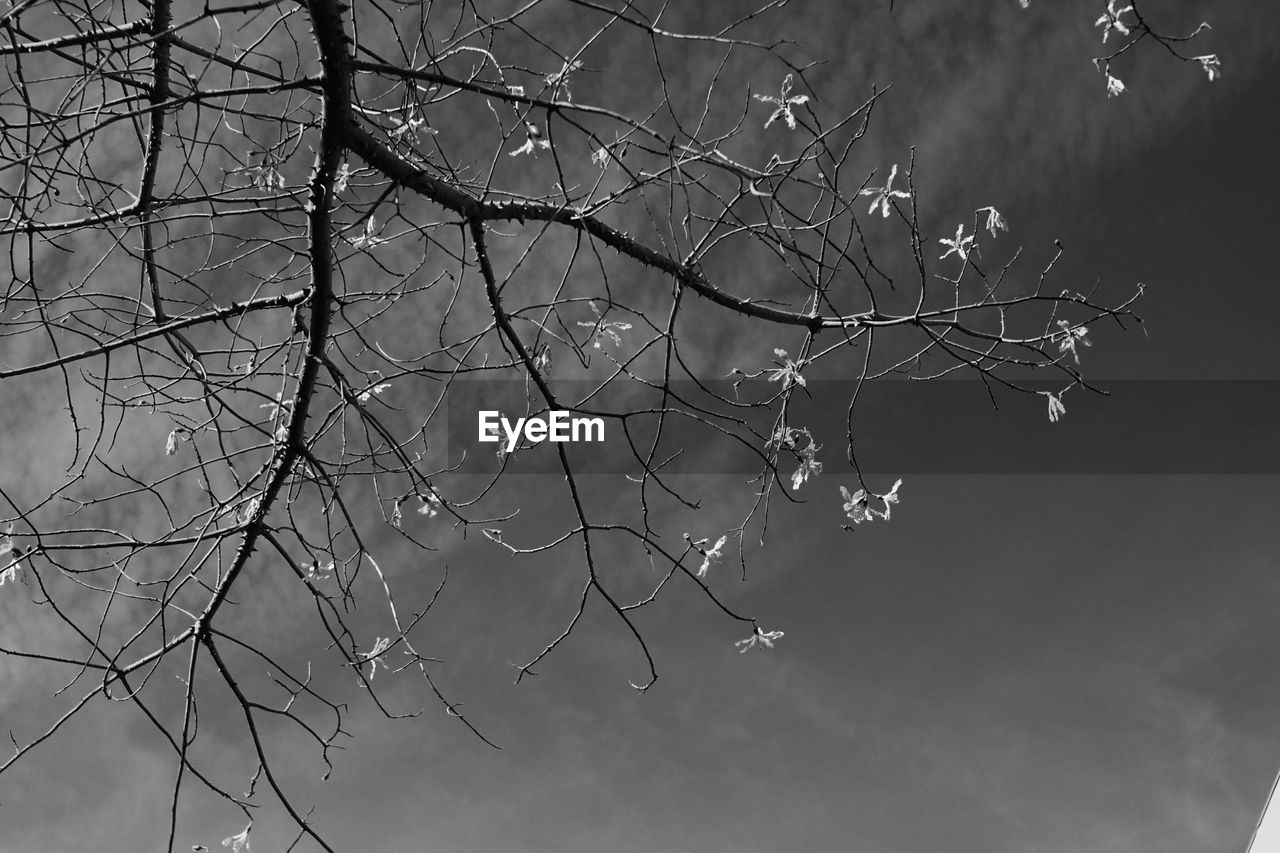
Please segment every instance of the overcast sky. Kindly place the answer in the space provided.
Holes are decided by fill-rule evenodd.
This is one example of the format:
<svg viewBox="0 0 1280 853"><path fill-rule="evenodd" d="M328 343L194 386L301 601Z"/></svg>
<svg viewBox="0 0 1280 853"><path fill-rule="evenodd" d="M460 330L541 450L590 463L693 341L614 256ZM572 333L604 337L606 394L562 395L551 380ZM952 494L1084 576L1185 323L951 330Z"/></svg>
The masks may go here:
<svg viewBox="0 0 1280 853"><path fill-rule="evenodd" d="M662 678L643 696L627 685L645 674L634 644L600 608L590 609L572 639L517 688L510 663L535 655L572 613L577 575L551 561L512 565L481 541L454 545L441 554L453 571L442 617L421 645L446 659L433 672L501 751L490 749L429 703L421 718L388 722L357 698L331 781L321 784L314 749L281 747L282 766L296 769L321 827L339 850L522 851L713 851L844 850L871 853L1148 853L1243 851L1280 762L1280 655L1275 616L1280 600L1277 468L1250 477L1187 471L1170 441L1145 474L1063 475L1035 411L1045 461L1013 476L919 472L907 477L892 522L843 533L837 487L853 480L832 461L803 506L780 506L746 585L729 572L716 581L732 603L786 634L773 650L736 654L741 631L694 596L675 597L641 618ZM1120 71L1131 91L1110 101L1089 59L1098 51L1095 4L988 2L898 0L894 14L834 1L788 6L806 54L832 60L813 80L833 109L875 81L895 84L866 143L888 166L915 144L919 184L937 205L935 231L956 218L941 208L996 204L1010 221L1010 238L1038 257L1059 237L1069 252L1059 273L1082 286L1147 284L1146 333L1099 330L1089 356L1094 377L1149 380L1277 380L1274 190L1280 183L1274 148L1280 57L1267 41L1280 31L1280 8L1270 0L1160 4L1174 22L1212 21L1204 52L1220 53L1225 75L1216 82L1149 49ZM173 763L132 709L116 705L87 717L0 784L0 851L154 850L163 842ZM0 721L29 735L48 707L19 700L46 681L0 660ZM235 811L204 801L185 810L180 844L214 847L244 825ZM228 773L245 754L236 718L201 720ZM267 809L252 832L256 853L286 849L293 835ZM1231 427L1257 431L1266 406L1192 441L1234 448ZM33 627L7 586L0 594L4 639ZM1170 425L1198 406L1193 389L1179 384L1163 405ZM530 522L560 478L521 480ZM422 706L421 692L388 688L398 711ZM757 91L776 86L775 69L761 69ZM33 428L11 411L7 431ZM413 565L388 569L412 585ZM626 571L653 571L632 553ZM246 601L244 618L272 619ZM1115 435L1142 444L1118 422Z"/></svg>

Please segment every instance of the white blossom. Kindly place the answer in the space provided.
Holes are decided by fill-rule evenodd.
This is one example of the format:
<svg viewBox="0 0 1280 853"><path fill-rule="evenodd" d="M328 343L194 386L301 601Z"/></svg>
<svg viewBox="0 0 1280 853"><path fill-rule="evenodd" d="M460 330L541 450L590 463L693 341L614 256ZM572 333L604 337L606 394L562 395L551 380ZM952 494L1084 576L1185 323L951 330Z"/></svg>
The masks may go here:
<svg viewBox="0 0 1280 853"><path fill-rule="evenodd" d="M1105 43L1113 29L1122 35L1126 35L1130 33L1129 25L1122 20L1123 15L1133 10L1132 5L1117 9L1117 0L1108 0L1107 10L1095 23L1095 27L1100 26L1104 28L1103 41Z"/></svg>
<svg viewBox="0 0 1280 853"><path fill-rule="evenodd" d="M1113 76L1107 72L1107 94L1109 98L1117 96L1123 93L1126 89L1125 84L1118 78Z"/></svg>
<svg viewBox="0 0 1280 853"><path fill-rule="evenodd" d="M977 212L988 211L986 227L989 231L992 237L997 236L997 231L1008 231L1008 225L1006 220L997 210L993 205L982 208Z"/></svg>
<svg viewBox="0 0 1280 853"><path fill-rule="evenodd" d="M553 361L551 345L548 343L543 343L537 353L533 360L534 368L543 376L548 378L551 374Z"/></svg>
<svg viewBox="0 0 1280 853"><path fill-rule="evenodd" d="M800 464L792 474L791 483L792 490L798 490L811 476L815 476L821 473L823 467L821 462L811 455L802 456Z"/></svg>
<svg viewBox="0 0 1280 853"><path fill-rule="evenodd" d="M766 121L763 127L768 128L774 121L780 118L785 121L789 129L795 130L797 122L793 112L793 107L805 104L809 99L807 95L789 95L793 85L793 74L787 74L783 81L779 96L777 97L767 95L755 94L754 98L762 102L774 104L776 108Z"/></svg>
<svg viewBox="0 0 1280 853"><path fill-rule="evenodd" d="M536 154L537 148L550 149L551 145L549 141L545 140L536 140L528 137L523 145L508 153L513 157L525 154Z"/></svg>
<svg viewBox="0 0 1280 853"><path fill-rule="evenodd" d="M27 579L26 570L22 563L21 559L15 560L6 567L0 570L0 587L2 587L7 583L18 583L27 584Z"/></svg>
<svg viewBox="0 0 1280 853"><path fill-rule="evenodd" d="M254 497L244 504L241 510L237 510L237 518L243 523L249 522L255 515L258 511L260 506L260 497ZM241 518L241 511L243 515Z"/></svg>
<svg viewBox="0 0 1280 853"><path fill-rule="evenodd" d="M706 576L709 569L719 562L723 556L722 550L728 539L727 535L721 535L713 546L705 551L701 551L704 558L702 563L697 572L697 576L701 578ZM700 540L695 546L703 543L707 540Z"/></svg>
<svg viewBox="0 0 1280 853"><path fill-rule="evenodd" d="M1088 327L1083 325L1072 328L1069 322L1065 320L1058 320L1057 323L1062 330L1050 337L1059 344L1059 353L1070 353L1076 364L1081 363L1077 346L1091 347L1093 342L1087 339Z"/></svg>
<svg viewBox="0 0 1280 853"><path fill-rule="evenodd" d="M1065 406L1062 402L1060 396L1047 392L1038 392L1048 398L1048 414L1050 422L1056 423L1066 411Z"/></svg>
<svg viewBox="0 0 1280 853"><path fill-rule="evenodd" d="M958 255L961 260L967 260L969 255L973 250L974 235L963 236L964 225L959 224L954 239L940 239L941 244L950 248L939 257L943 259L954 253Z"/></svg>
<svg viewBox="0 0 1280 853"><path fill-rule="evenodd" d="M848 518L855 524L874 521L877 517L885 521L890 521L892 506L899 503L898 491L903 481L899 478L888 493L880 495L872 495L862 488L851 494L846 487L841 486L840 491L844 499L843 510ZM870 504L871 497L877 497L884 506L883 511L873 509Z"/></svg>
<svg viewBox="0 0 1280 853"><path fill-rule="evenodd" d="M557 90L556 94L563 94L565 101L572 101L572 96L567 85L569 76L581 68L583 64L581 60L566 61L559 71L544 77L546 84L550 87Z"/></svg>
<svg viewBox="0 0 1280 853"><path fill-rule="evenodd" d="M367 402L375 395L379 395L385 390L391 387L391 384L386 382L376 384L358 395L359 402Z"/></svg>
<svg viewBox="0 0 1280 853"><path fill-rule="evenodd" d="M26 568L22 565L25 558L20 552L15 557L15 548L12 538L13 527L10 523L4 535L0 537L0 567L0 588L7 583L27 583Z"/></svg>
<svg viewBox="0 0 1280 853"><path fill-rule="evenodd" d="M425 118L419 115L416 107L411 107L407 113L405 120L395 116L390 117L398 126L388 134L394 139L399 140L407 136L416 142L423 131L436 136L439 132L428 126Z"/></svg>
<svg viewBox="0 0 1280 853"><path fill-rule="evenodd" d="M820 474L823 466L816 458L816 451L821 448L815 445L811 445L800 451L800 465L793 473L791 481L792 490L796 490L812 476Z"/></svg>
<svg viewBox="0 0 1280 853"><path fill-rule="evenodd" d="M305 575L307 581L314 583L326 580L331 577L335 567L334 561L330 560L324 563L317 561L307 568Z"/></svg>
<svg viewBox="0 0 1280 853"><path fill-rule="evenodd" d="M231 853L252 853L249 836L252 823L238 834L223 839L222 845L231 848Z"/></svg>
<svg viewBox="0 0 1280 853"><path fill-rule="evenodd" d="M424 515L429 518L435 517L438 513L439 509L442 505L442 500L433 492L429 492L425 495L419 495L419 499L421 503L417 511L419 514Z"/></svg>
<svg viewBox="0 0 1280 853"><path fill-rule="evenodd" d="M347 188L352 171L348 162L344 160L336 174L333 190L335 194L344 192Z"/></svg>
<svg viewBox="0 0 1280 853"><path fill-rule="evenodd" d="M283 395L283 391L276 393L274 402L260 404L259 408L268 408L272 409L271 416L273 418L283 409L287 410L292 404L293 400L284 400Z"/></svg>
<svg viewBox="0 0 1280 853"><path fill-rule="evenodd" d="M888 179L883 187L875 187L863 189L858 194L865 196L873 196L873 200L868 212L870 214L875 212L879 206L883 217L887 218L890 214L891 199L895 197L904 198L910 198L909 192L894 190L892 186L898 170L896 162L892 167Z"/></svg>
<svg viewBox="0 0 1280 853"><path fill-rule="evenodd" d="M369 652L360 654L361 664L366 663L370 663L369 679L374 678L379 664L385 669L389 669L382 657L389 648L391 644L390 638L377 637L373 647Z"/></svg>
<svg viewBox="0 0 1280 853"><path fill-rule="evenodd" d="M252 186L265 190L271 190L283 188L285 184L285 178L272 161L266 161L262 164L248 168Z"/></svg>
<svg viewBox="0 0 1280 853"><path fill-rule="evenodd" d="M765 632L757 626L752 635L739 641L735 641L735 646L739 648L739 653L745 653L758 645L764 648L773 648L774 642L784 636L784 631L771 631Z"/></svg>
<svg viewBox="0 0 1280 853"><path fill-rule="evenodd" d="M1215 54L1198 56L1192 58L1200 62L1210 81L1210 83L1222 75L1220 58Z"/></svg>
<svg viewBox="0 0 1280 853"><path fill-rule="evenodd" d="M800 464L791 476L791 487L795 491L812 476L820 474L823 468L822 463L817 460L816 455L821 448L816 442L808 428L795 428L780 425L766 444L767 448L786 449L796 456ZM806 441L802 447L799 440L802 436Z"/></svg>
<svg viewBox="0 0 1280 853"><path fill-rule="evenodd" d="M601 349L601 337L608 337L617 346L622 346L622 339L619 332L632 329L632 324L626 322L606 320L600 310L596 302L592 300L589 305L596 318L594 322L578 321L578 326L592 328L592 340L594 348Z"/></svg>
<svg viewBox="0 0 1280 853"><path fill-rule="evenodd" d="M865 521L872 521L874 517L869 510L869 503L865 489L860 489L855 493L851 494L846 487L842 485L840 491L844 499L843 510L850 519L856 524Z"/></svg>
<svg viewBox="0 0 1280 853"><path fill-rule="evenodd" d="M357 249L369 249L388 241L377 235L378 229L375 217L370 215L366 222L364 233L360 236L350 241L352 246Z"/></svg>
<svg viewBox="0 0 1280 853"><path fill-rule="evenodd" d="M785 349L776 348L773 353L784 362L780 368L766 370L769 382L781 381L785 390L797 385L806 388L806 382L799 369L805 364L804 358L792 360Z"/></svg>
<svg viewBox="0 0 1280 853"><path fill-rule="evenodd" d="M544 139L541 131L535 123L526 120L524 124L526 131L526 140L523 145L509 153L513 157L525 154L537 154L538 149L551 149L551 141Z"/></svg>
<svg viewBox="0 0 1280 853"><path fill-rule="evenodd" d="M879 513L881 518L886 521L890 520L891 511L891 507L899 503L898 490L903 481L899 478L888 493L880 496L880 498L885 507L883 512Z"/></svg>

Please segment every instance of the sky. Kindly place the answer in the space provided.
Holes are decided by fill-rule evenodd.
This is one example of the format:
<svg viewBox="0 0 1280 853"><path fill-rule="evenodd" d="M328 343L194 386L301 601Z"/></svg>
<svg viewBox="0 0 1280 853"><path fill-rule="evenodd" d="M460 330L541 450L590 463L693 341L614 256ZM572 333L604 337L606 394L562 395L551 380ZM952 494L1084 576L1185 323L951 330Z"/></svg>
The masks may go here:
<svg viewBox="0 0 1280 853"><path fill-rule="evenodd" d="M1143 438L1121 417L1088 439L1068 433L1076 416L1106 418L1105 400L1081 397L1051 430L1040 405L1001 413L1014 422L1034 416L1017 448L1026 468L997 474L944 465L909 472L891 521L842 532L837 486L853 480L833 459L805 504L778 504L745 584L731 570L712 580L730 603L786 634L773 649L737 653L742 630L695 595L672 596L639 616L661 677L644 695L628 687L646 673L635 644L600 607L590 607L571 639L517 687L511 663L536 655L571 616L579 572L554 560L507 561L485 540L449 541L431 560L450 564L450 585L421 643L445 660L432 673L500 751L484 745L397 675L381 674L395 710L426 709L415 719L387 720L353 692L347 740L326 783L314 749L279 731L276 752L337 849L391 851L771 851L786 849L919 853L1244 851L1280 763L1280 652L1275 625L1280 549L1273 531L1280 484L1274 455L1250 475L1241 449L1274 432L1275 396L1275 375L1272 187L1280 186L1280 164L1272 157L1280 55L1266 40L1280 22L1280 9L1268 1L1162 4L1160 13L1180 22L1212 21L1205 50L1221 54L1225 75L1214 82L1149 50L1118 70L1130 91L1110 100L1089 60L1098 49L1094 4L930 3L899 0L892 15L881 4L809 3L786 7L803 53L830 58L813 83L831 103L851 102L873 80L895 84L868 137L867 162L892 163L916 145L917 183L929 193L926 231L945 235L957 211L995 203L1031 257L1046 257L1055 238L1068 250L1059 274L1082 285L1147 283L1143 330L1093 330L1092 376L1137 382L1134 393L1166 408L1141 428L1168 432ZM0 777L0 853L160 848L173 768L145 724L128 706L94 710L31 760ZM28 734L51 713L49 676L0 660L0 722ZM1224 407L1237 400L1246 418L1211 419L1214 431L1181 439L1223 448L1231 466L1193 465L1170 436L1199 407L1195 382ZM1055 443L1115 442L1149 452L1141 469L1074 474L1055 459ZM201 723L211 766L248 786L242 731L214 698ZM218 843L244 826L234 810L195 798L184 806L178 849ZM242 601L234 618L259 623L286 654L304 656L317 637L272 613L277 591L264 575L262 599ZM5 409L7 479L22 477L38 445L36 406ZM509 488L528 530L554 521L559 477L523 477ZM39 639L39 625L7 586L0 590L0 638ZM252 833L256 853L286 849L293 837L278 813L265 808ZM435 564L383 558L392 579L421 594L435 587ZM613 571L638 588L655 570L620 549ZM694 537L723 530L732 499L689 521ZM586 484L598 507L626 511L608 476ZM761 342L725 338L706 359L732 362ZM698 487L742 491L741 476L698 474ZM706 3L690 15L710 18L731 4Z"/></svg>

